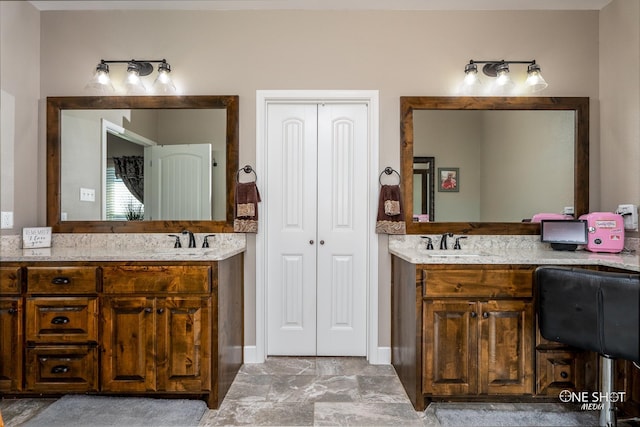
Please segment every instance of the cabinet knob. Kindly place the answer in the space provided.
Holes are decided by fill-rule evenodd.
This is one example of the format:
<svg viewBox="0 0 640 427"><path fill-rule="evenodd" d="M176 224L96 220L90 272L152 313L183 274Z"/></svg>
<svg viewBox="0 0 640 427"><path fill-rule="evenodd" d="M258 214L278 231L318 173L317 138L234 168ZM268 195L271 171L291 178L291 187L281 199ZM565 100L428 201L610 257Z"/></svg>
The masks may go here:
<svg viewBox="0 0 640 427"><path fill-rule="evenodd" d="M310 240L309 243L311 245L315 244L314 243L314 240Z"/></svg>
<svg viewBox="0 0 640 427"><path fill-rule="evenodd" d="M68 366L62 365L57 365L52 368L51 371L52 374L63 374L69 372L70 368Z"/></svg>
<svg viewBox="0 0 640 427"><path fill-rule="evenodd" d="M477 313L474 311L473 310L470 314L471 318L473 318L477 317Z"/></svg>
<svg viewBox="0 0 640 427"><path fill-rule="evenodd" d="M66 285L71 283L71 279L67 277L61 277L54 277L51 281L52 284L57 285Z"/></svg>
<svg viewBox="0 0 640 427"><path fill-rule="evenodd" d="M322 239L320 242L320 245L324 245L325 243L324 239L323 241Z"/></svg>
<svg viewBox="0 0 640 427"><path fill-rule="evenodd" d="M569 375L566 373L568 372L562 371L560 373L561 378L565 379L568 378Z"/></svg>
<svg viewBox="0 0 640 427"><path fill-rule="evenodd" d="M483 312L482 316L485 320L486 319L489 317L489 313L487 312Z"/></svg>
<svg viewBox="0 0 640 427"><path fill-rule="evenodd" d="M144 310L145 313L152 313L153 311L154 310L150 307L146 307Z"/></svg>
<svg viewBox="0 0 640 427"><path fill-rule="evenodd" d="M68 317L64 316L56 316L51 320L51 324L56 325L61 325L66 324L70 322L70 320Z"/></svg>
<svg viewBox="0 0 640 427"><path fill-rule="evenodd" d="M13 308L8 309L8 313L12 315L17 313L18 311L17 309L12 307Z"/></svg>
<svg viewBox="0 0 640 427"><path fill-rule="evenodd" d="M164 308L159 308L158 310L157 308L157 313L160 314L162 314L164 312Z"/></svg>

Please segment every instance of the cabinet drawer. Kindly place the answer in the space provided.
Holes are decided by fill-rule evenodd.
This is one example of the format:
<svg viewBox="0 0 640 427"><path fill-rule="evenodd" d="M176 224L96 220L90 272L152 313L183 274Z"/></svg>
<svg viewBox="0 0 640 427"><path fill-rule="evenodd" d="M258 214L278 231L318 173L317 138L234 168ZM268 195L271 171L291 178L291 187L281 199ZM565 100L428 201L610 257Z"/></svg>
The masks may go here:
<svg viewBox="0 0 640 427"><path fill-rule="evenodd" d="M32 294L36 293L57 294L71 294L94 293L97 291L96 280L97 271L96 267L27 267L27 291Z"/></svg>
<svg viewBox="0 0 640 427"><path fill-rule="evenodd" d="M97 391L97 348L89 346L42 346L44 347L27 348L26 355L26 387L27 391L54 393L59 392L74 392Z"/></svg>
<svg viewBox="0 0 640 427"><path fill-rule="evenodd" d="M111 294L122 293L208 293L210 289L210 266L114 266L103 268L103 292Z"/></svg>
<svg viewBox="0 0 640 427"><path fill-rule="evenodd" d="M41 297L39 298L27 298L26 303L26 333L27 341L40 342L60 343L97 341L98 318L97 303L97 297Z"/></svg>
<svg viewBox="0 0 640 427"><path fill-rule="evenodd" d="M21 292L20 267L0 267L0 294L5 295L18 294Z"/></svg>
<svg viewBox="0 0 640 427"><path fill-rule="evenodd" d="M538 351L536 357L537 362L536 371L536 395L545 395L557 397L561 391L565 390L578 391L584 391L584 385L583 381L584 373L584 364L582 363L578 353L569 351Z"/></svg>
<svg viewBox="0 0 640 427"><path fill-rule="evenodd" d="M424 269L425 282L424 291L424 297L471 297L486 298L509 297L532 297L533 269L456 269L434 270Z"/></svg>

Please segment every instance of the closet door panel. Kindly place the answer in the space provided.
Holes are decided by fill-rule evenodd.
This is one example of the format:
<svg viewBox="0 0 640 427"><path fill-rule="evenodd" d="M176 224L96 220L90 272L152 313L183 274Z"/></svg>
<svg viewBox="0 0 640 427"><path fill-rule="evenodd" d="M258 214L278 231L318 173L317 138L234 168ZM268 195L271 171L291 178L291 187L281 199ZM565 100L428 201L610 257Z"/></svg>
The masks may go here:
<svg viewBox="0 0 640 427"><path fill-rule="evenodd" d="M317 290L318 322L317 329L318 355L366 355L366 335L367 213L367 185L368 145L367 108L365 104L325 104L318 107L318 264Z"/></svg>
<svg viewBox="0 0 640 427"><path fill-rule="evenodd" d="M316 225L317 201L316 192L317 170L317 108L316 104L304 105L275 104L268 107L268 160L269 170L265 198L269 199L267 215L268 265L267 305L268 327L267 347L269 355L316 355Z"/></svg>

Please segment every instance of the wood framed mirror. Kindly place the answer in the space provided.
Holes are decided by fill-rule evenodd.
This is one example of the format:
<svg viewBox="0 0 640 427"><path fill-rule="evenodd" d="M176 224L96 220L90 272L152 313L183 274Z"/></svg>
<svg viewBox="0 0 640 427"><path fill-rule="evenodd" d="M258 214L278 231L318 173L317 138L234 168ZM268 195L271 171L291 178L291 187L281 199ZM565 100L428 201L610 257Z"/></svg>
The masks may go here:
<svg viewBox="0 0 640 427"><path fill-rule="evenodd" d="M47 97L47 223L55 233L112 233L179 232L185 229L195 232L233 232L233 226L236 174L238 170L239 124L239 96L175 96ZM215 172L210 172L206 185L210 185L209 205L213 205L213 194L217 191L215 207L208 206L210 214L156 214L143 220L120 220L106 215L106 178L107 139L118 132L113 129L120 129L125 139L142 141L143 145L165 146L167 137L178 140L185 146L209 144L211 156L210 162L202 161L204 166L218 168ZM134 123L133 117L143 117L136 123L143 123L155 136L150 138L142 132L135 132L128 128ZM192 128L211 127L219 127L214 136L196 134ZM87 122L84 113L98 116L97 121L92 118L90 125L79 128L71 127L74 122ZM92 170L90 177L74 174L75 169ZM64 135L73 135L74 145L66 145ZM104 118L117 116L115 125ZM177 129L182 129L183 137L176 136ZM174 182L175 178L165 178L162 182ZM176 123L174 117L179 117L185 122ZM212 186L217 182L220 186L219 190ZM201 191L206 199L207 188ZM94 212L88 212L87 206L91 207Z"/></svg>
<svg viewBox="0 0 640 427"><path fill-rule="evenodd" d="M437 234L447 232L462 234L499 234L504 235L539 234L539 224L527 222L533 214L541 212L561 213L563 207L573 206L576 217L588 212L589 206L589 98L583 97L400 97L401 121L401 168L402 182L407 184L402 188L408 234ZM521 158L516 160L503 159L501 164L488 166L485 172L460 165L462 154L471 150L467 147L459 148L455 157L434 153L437 144L444 145L449 143L441 133L436 136L425 133L416 135L420 126L428 129L430 125L416 123L417 117L428 112L454 114L459 111L468 114L486 114L493 111L559 113L569 120L568 130L558 137L568 141L568 146L561 149L571 154L560 167L555 161L557 156L553 151L557 141L551 125L536 126L547 130L548 134L543 137L533 137L534 143L529 143L532 137L515 134L508 140L508 149ZM413 187L414 157L433 156L439 168L451 167L460 173L459 192L436 192L434 196L436 222L417 223L413 221ZM515 200L504 193L503 200L491 199L485 202L477 201L473 208L460 208L455 211L443 212L444 204L472 196L478 198L491 187L479 187L489 170L494 174L504 174L503 182L517 181L505 166L526 164L532 165L532 183L542 185L532 190L521 184L521 192L525 197L524 201ZM553 201L552 210L541 203L508 219L485 219L480 212L483 203L498 206L503 203L520 206L526 204L531 194L543 201L553 186L548 182L558 170L570 175L561 181L563 186L568 188L563 197ZM434 116L432 123L448 123L448 128L469 130L469 135L466 139L475 144L473 153L467 154L466 158L478 158L482 155L496 157L494 148L478 147L479 127L465 122L449 122L449 117ZM537 140L548 149L542 160L529 158L527 152L545 151L537 146ZM525 132L521 125L527 121L538 122L525 116L515 125L511 125L511 132ZM436 145L417 149L416 137ZM470 219L462 218L450 219L457 214L474 216ZM489 119L495 122L505 122L504 117ZM506 133L500 130L493 133Z"/></svg>

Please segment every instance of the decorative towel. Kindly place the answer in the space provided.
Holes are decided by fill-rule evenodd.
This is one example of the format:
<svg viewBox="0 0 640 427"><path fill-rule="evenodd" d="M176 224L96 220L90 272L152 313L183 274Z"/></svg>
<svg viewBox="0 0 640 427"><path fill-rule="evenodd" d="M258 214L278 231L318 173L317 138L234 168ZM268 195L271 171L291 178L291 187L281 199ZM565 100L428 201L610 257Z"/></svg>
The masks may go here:
<svg viewBox="0 0 640 427"><path fill-rule="evenodd" d="M406 229L401 198L400 185L382 185L380 192L376 226L376 233L381 234L406 234Z"/></svg>
<svg viewBox="0 0 640 427"><path fill-rule="evenodd" d="M236 182L236 192L235 196L236 204L234 223L234 232L251 233L257 233L258 229L258 210L257 203L261 201L259 193L255 182L250 182L244 183Z"/></svg>

